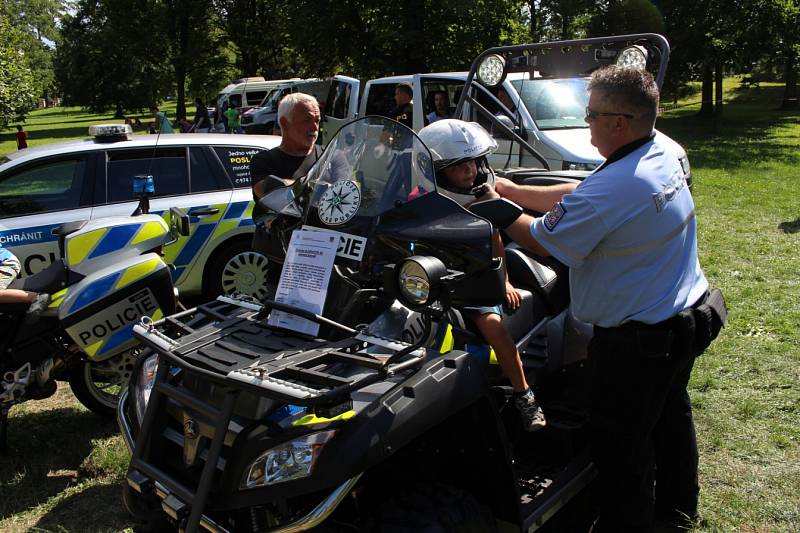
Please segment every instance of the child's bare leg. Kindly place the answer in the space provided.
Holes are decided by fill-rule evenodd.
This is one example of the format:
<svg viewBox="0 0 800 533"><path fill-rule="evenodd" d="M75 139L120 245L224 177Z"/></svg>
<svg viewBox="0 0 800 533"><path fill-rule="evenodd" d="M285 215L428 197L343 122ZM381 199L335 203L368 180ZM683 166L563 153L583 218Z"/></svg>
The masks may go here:
<svg viewBox="0 0 800 533"><path fill-rule="evenodd" d="M522 364L517 348L503 324L500 316L493 313L487 313L474 318L475 323L486 341L493 347L499 363L505 375L511 381L513 392L525 392L528 388Z"/></svg>
<svg viewBox="0 0 800 533"><path fill-rule="evenodd" d="M0 303L31 303L37 299L37 293L15 289L4 289L0 291Z"/></svg>

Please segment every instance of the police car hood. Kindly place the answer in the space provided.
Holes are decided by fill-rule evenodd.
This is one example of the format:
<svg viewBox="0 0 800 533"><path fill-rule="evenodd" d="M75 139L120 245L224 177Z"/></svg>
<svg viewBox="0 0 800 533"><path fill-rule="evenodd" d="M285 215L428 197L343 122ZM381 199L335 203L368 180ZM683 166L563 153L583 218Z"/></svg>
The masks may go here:
<svg viewBox="0 0 800 533"><path fill-rule="evenodd" d="M604 159L590 141L590 132L588 127L584 128L557 129L541 131L537 133L546 144L559 147L557 151L561 153L565 161L602 163ZM656 130L656 140L668 147L679 157L686 157L685 150L676 142L666 135Z"/></svg>

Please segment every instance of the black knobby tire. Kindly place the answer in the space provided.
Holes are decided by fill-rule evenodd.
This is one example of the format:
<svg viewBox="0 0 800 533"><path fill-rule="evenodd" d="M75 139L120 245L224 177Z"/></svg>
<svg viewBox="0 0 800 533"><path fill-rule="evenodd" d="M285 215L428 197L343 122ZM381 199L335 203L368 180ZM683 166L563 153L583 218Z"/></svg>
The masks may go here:
<svg viewBox="0 0 800 533"><path fill-rule="evenodd" d="M267 274L268 259L264 255L252 250L250 239L238 239L221 247L214 255L203 274L204 282L203 293L206 298L213 299L220 295L236 292L254 297L259 300L264 298L268 295Z"/></svg>
<svg viewBox="0 0 800 533"><path fill-rule="evenodd" d="M463 490L442 484L434 483L416 485L400 493L380 505L375 516L375 533L490 533L496 531L496 524L488 509L481 506L471 494Z"/></svg>
<svg viewBox="0 0 800 533"><path fill-rule="evenodd" d="M135 360L138 355L138 349L133 349L101 362L94 362L82 361L75 364L69 371L68 380L72 391L75 396L83 405L96 414L106 417L113 417L116 412L118 400L129 380L134 367Z"/></svg>

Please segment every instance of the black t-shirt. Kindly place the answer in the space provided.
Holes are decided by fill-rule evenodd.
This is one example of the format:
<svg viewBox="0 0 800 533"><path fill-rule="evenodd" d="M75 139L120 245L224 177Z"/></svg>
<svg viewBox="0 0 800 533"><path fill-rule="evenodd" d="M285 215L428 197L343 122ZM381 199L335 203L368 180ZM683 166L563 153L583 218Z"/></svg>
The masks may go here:
<svg viewBox="0 0 800 533"><path fill-rule="evenodd" d="M321 155L324 150L321 146L315 145L310 154L306 156L293 156L285 153L277 147L257 154L252 159L250 165L250 177L251 187L268 176L273 175L288 180L300 178L306 174ZM253 210L253 219L256 220L265 214L264 210L260 208L254 195L255 206Z"/></svg>
<svg viewBox="0 0 800 533"><path fill-rule="evenodd" d="M411 129L413 129L413 107L411 103L400 105L391 110L389 114L389 118L391 118L405 125Z"/></svg>

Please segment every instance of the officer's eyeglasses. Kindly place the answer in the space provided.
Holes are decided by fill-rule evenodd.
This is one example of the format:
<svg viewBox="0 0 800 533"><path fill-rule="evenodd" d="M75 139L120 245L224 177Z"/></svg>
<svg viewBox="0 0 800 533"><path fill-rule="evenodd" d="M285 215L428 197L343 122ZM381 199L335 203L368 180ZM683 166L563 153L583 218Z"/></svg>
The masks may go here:
<svg viewBox="0 0 800 533"><path fill-rule="evenodd" d="M623 116L632 119L636 116L629 114L625 113L611 112L601 112L592 110L587 106L585 109L585 118L588 120L593 120L600 116Z"/></svg>

